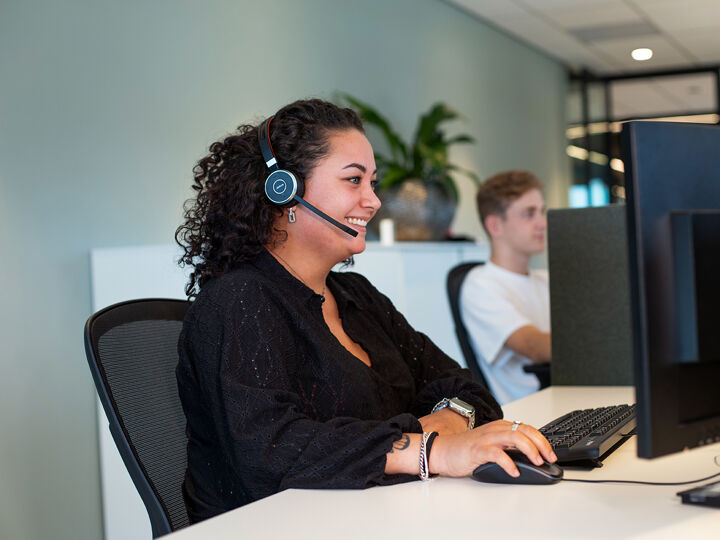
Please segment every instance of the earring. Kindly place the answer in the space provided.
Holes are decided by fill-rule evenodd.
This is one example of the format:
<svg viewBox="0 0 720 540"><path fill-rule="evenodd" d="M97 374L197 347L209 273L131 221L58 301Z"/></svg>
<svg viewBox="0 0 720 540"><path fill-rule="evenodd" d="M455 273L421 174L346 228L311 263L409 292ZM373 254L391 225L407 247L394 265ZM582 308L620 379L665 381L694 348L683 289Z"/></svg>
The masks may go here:
<svg viewBox="0 0 720 540"><path fill-rule="evenodd" d="M290 223L294 223L296 220L296 219L293 207L289 208L288 216L288 220Z"/></svg>

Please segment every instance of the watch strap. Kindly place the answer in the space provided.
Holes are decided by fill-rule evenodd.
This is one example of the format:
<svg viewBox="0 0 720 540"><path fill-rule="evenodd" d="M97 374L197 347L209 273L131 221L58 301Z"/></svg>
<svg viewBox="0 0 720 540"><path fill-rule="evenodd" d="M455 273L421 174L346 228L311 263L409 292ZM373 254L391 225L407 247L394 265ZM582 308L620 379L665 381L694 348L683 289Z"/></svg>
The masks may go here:
<svg viewBox="0 0 720 540"><path fill-rule="evenodd" d="M471 405L461 400L457 397L451 398L444 398L433 407L432 412L436 412L444 408L449 408L454 412L464 417L468 420L468 430L473 429L475 422L475 408Z"/></svg>

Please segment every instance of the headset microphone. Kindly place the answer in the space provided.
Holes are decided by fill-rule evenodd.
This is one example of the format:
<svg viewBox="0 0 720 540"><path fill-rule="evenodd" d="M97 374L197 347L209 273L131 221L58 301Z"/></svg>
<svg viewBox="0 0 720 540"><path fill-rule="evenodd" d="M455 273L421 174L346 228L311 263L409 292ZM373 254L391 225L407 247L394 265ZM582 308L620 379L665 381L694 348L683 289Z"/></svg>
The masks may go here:
<svg viewBox="0 0 720 540"><path fill-rule="evenodd" d="M296 177L292 172L280 168L273 151L269 136L269 126L273 117L269 117L258 129L258 140L263 158L267 166L271 171L265 182L265 193L270 201L281 206L292 206L293 201L301 204L314 213L346 233L354 237L358 235L357 231L343 224L329 216L302 198L304 191L304 181Z"/></svg>

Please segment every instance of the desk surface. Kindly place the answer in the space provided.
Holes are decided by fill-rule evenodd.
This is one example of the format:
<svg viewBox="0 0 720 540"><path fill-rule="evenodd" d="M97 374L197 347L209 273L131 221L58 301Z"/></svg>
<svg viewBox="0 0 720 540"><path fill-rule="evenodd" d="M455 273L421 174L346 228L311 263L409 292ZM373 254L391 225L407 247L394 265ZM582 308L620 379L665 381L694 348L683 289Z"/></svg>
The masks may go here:
<svg viewBox="0 0 720 540"><path fill-rule="evenodd" d="M358 490L288 490L175 533L173 539L275 538L348 540L374 538L432 538L499 538L618 538L667 539L716 538L720 535L720 510L681 504L675 493L688 487L563 482L548 486L527 486L483 484L468 478L436 478L430 481ZM603 468L590 471L565 469L565 478L606 479L633 479L651 481L680 481L703 477L720 471L714 463L714 457L720 453L720 443L654 460L642 460L636 457L636 445L633 437L606 459ZM631 387L551 387L503 407L506 419L516 419L538 426L573 409L635 402Z"/></svg>

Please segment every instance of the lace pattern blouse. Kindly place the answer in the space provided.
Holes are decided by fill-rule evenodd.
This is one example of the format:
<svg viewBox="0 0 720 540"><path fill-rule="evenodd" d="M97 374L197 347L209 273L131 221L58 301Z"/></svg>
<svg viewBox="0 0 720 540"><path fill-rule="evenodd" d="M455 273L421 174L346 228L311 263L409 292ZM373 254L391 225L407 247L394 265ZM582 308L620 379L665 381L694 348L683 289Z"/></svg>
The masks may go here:
<svg viewBox="0 0 720 540"><path fill-rule="evenodd" d="M413 480L415 475L385 475L386 455L404 432L422 432L419 421L441 398L457 396L476 407L477 424L501 418L501 410L489 392L440 350L424 334L414 331L392 303L363 277L352 272L330 273L327 284L335 297L345 332L370 355L371 368L344 348L327 327L321 311L322 298L285 270L267 251L253 261L206 284L188 311L179 342L180 359L177 374L180 396L187 419L188 467L183 489L191 521L198 521L289 488L362 488Z"/></svg>

